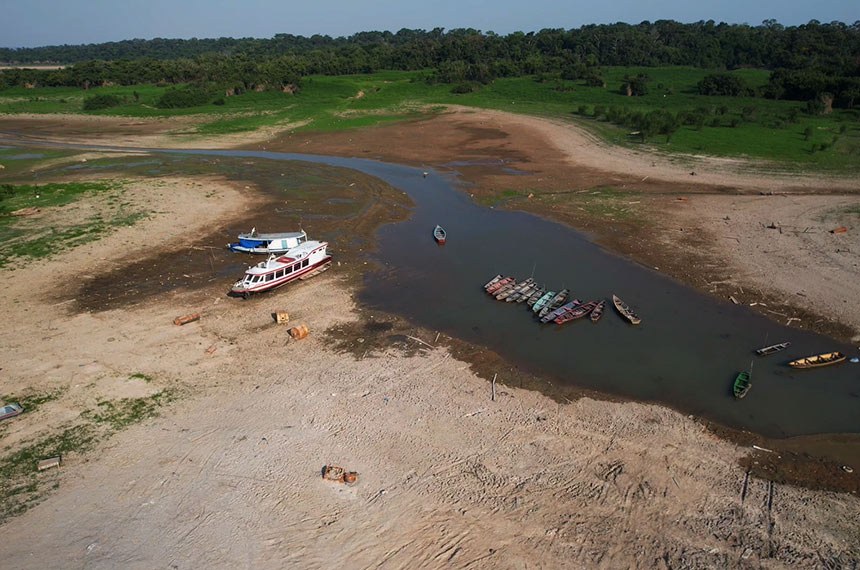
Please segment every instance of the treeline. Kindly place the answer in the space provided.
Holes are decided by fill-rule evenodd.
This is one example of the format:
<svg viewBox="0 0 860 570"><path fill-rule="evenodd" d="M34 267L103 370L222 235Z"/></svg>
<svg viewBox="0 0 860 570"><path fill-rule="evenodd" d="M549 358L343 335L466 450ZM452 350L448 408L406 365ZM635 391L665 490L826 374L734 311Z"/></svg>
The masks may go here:
<svg viewBox="0 0 860 570"><path fill-rule="evenodd" d="M0 88L16 86L37 87L79 87L85 89L98 86L152 84L158 85L195 84L201 85L214 84L232 89L236 92L261 88L293 89L299 84L301 77L308 74L306 65L300 58L289 56L256 60L243 56L204 55L189 59L162 60L146 59L106 61L98 60L83 62L65 68L46 70L19 68L7 69L0 72Z"/></svg>
<svg viewBox="0 0 860 570"><path fill-rule="evenodd" d="M340 75L391 70L434 70L427 80L461 85L488 83L496 78L544 74L601 86L600 66L691 66L709 69L765 68L775 70L768 90L760 95L809 101L827 92L836 103L851 106L858 97L850 94L860 73L860 21L850 25L838 22L823 24L814 20L802 26L785 27L770 19L757 26L704 22L685 24L663 20L636 24L587 25L576 29L547 29L532 33L517 32L505 36L468 29L401 30L397 32L363 32L347 37L277 35L270 39L247 39L135 40L78 46L57 46L0 50L0 59L12 63L73 63L67 68L51 71L7 70L0 74L0 88L17 85L85 87L108 84L143 84L215 83L241 89L270 88L296 88L302 77L313 74ZM715 77L699 89L704 94L753 95L744 85L733 85L723 77Z"/></svg>
<svg viewBox="0 0 860 570"><path fill-rule="evenodd" d="M139 39L88 45L68 45L31 48L0 48L0 60L12 64L54 63L69 64L93 60L150 59L159 60L192 59L203 55L244 56L253 59L298 55L308 59L310 73L339 74L387 69L412 70L433 67L444 61L490 62L499 60L513 63L519 74L535 72L565 60L588 61L607 66L687 66L734 69L740 67L803 69L811 66L835 71L855 61L860 51L860 21L849 25L839 22L823 24L813 20L803 26L785 27L770 19L757 26L708 22L684 24L669 20L660 20L652 23L589 25L574 29L546 29L532 33L515 32L506 36L469 29L401 30L397 32L361 32L348 37L277 35L270 39Z"/></svg>

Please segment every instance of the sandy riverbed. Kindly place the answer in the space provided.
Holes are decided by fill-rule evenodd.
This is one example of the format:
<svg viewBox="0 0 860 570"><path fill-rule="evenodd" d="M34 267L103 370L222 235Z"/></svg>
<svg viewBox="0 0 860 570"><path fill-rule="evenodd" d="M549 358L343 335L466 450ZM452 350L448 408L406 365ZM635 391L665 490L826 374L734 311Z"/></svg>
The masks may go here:
<svg viewBox="0 0 860 570"><path fill-rule="evenodd" d="M441 346L413 354L422 345L401 335L385 337L385 327L366 327L368 343L389 348L356 356L335 352L326 333L371 319L352 302L350 284L336 271L248 302L225 298L222 284L197 292L176 293L123 311L75 314L70 304L53 302L70 282L114 268L130 255L148 255L145 245L227 220L248 204L237 188L217 179L170 178L159 187L141 184L134 195L158 214L97 242L60 255L44 266L32 265L0 273L5 295L1 305L9 325L0 332L4 392L59 390L62 396L5 424L2 445L15 446L79 421L79 413L100 401L145 397L169 388L178 399L161 409L161 416L122 431L83 454L67 453L60 471L43 471L44 499L29 511L4 523L0 555L21 567L212 567L315 568L333 565L495 568L550 567L848 567L860 563L860 500L854 495L809 490L748 477L737 461L750 451L716 438L696 420L658 406L582 399L562 405L540 394L508 386L502 376L493 402L490 385ZM774 210L760 196L720 197L703 192L669 214L673 220L704 220L701 231L718 235L723 223ZM531 140L556 145L542 162L528 162L532 145L517 145L519 165L551 178L594 165L572 167L559 142L523 125ZM471 112L422 123L420 129L449 129L452 153L461 134L475 134ZM291 342L269 313L284 309L312 330L310 338ZM347 487L322 481L319 468L330 461L360 472L358 485ZM832 235L760 230L789 253L799 241ZM727 261L747 259L743 240L712 244ZM786 227L804 225L803 202L791 203L795 217L776 220ZM204 314L200 321L181 327L172 324L173 317L194 311ZM794 289L789 256L773 266ZM473 141L472 153L490 153L489 137ZM499 144L516 144L518 131L511 126ZM485 182L498 175L475 172L472 179ZM833 287L831 300L854 292ZM755 276L738 274L745 286ZM320 137L304 146L324 145ZM432 330L422 340L433 345Z"/></svg>

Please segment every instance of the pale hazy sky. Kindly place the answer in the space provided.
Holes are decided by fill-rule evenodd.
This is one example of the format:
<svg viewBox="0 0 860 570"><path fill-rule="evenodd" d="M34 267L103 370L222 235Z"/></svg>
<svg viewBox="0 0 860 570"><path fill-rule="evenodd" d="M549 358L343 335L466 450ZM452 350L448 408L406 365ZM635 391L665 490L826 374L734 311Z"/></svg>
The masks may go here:
<svg viewBox="0 0 860 570"><path fill-rule="evenodd" d="M785 25L803 24L813 19L826 23L837 20L850 25L860 19L860 0L556 0L183 0L1 0L0 5L0 47L29 47L49 45L97 43L127 39L243 37L269 38L277 34L347 36L360 31L396 31L400 29L472 28L504 35L514 31L536 31L546 28L576 28L584 24L621 22L636 23L646 20L670 19L682 22L709 20L757 25L766 19L774 19Z"/></svg>

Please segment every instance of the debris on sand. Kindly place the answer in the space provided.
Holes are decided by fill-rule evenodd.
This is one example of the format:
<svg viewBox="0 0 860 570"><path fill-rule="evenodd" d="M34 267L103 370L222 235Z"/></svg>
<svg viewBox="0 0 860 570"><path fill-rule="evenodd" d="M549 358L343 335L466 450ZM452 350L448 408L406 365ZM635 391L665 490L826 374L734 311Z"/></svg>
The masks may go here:
<svg viewBox="0 0 860 570"><path fill-rule="evenodd" d="M284 324L289 322L289 314L284 311L277 311L272 313L272 317L277 324Z"/></svg>
<svg viewBox="0 0 860 570"><path fill-rule="evenodd" d="M847 233L848 229L848 228L844 226L840 226L831 230L830 231L831 234L838 234Z"/></svg>
<svg viewBox="0 0 860 570"><path fill-rule="evenodd" d="M40 209L35 207L28 207L16 210L10 213L10 215L20 217L29 216L34 215L40 212Z"/></svg>
<svg viewBox="0 0 860 570"><path fill-rule="evenodd" d="M60 455L55 457L49 458L39 461L37 465L37 470L40 471L54 467L59 468L61 459Z"/></svg>
<svg viewBox="0 0 860 570"><path fill-rule="evenodd" d="M343 467L332 465L325 465L322 470L322 477L326 480L352 485L356 483L358 478L358 473L353 471L346 471Z"/></svg>
<svg viewBox="0 0 860 570"><path fill-rule="evenodd" d="M293 339L298 340L303 339L308 336L309 332L307 325L301 324L294 327L290 328L288 332Z"/></svg>
<svg viewBox="0 0 860 570"><path fill-rule="evenodd" d="M173 321L174 324L178 326L185 325L185 324L199 320L201 317L200 313L192 313L184 316L176 317Z"/></svg>

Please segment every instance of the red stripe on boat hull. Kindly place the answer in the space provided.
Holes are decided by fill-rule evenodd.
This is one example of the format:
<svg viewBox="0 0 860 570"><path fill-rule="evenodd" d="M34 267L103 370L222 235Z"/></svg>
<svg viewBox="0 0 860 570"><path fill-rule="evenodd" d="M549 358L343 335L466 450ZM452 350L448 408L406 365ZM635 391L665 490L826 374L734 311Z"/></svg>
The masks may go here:
<svg viewBox="0 0 860 570"><path fill-rule="evenodd" d="M255 287L244 289L238 289L232 288L228 294L232 296L243 296L246 294L258 293L268 291L276 288L295 280L327 263L331 261L332 257L330 255L323 258L318 263L308 266L300 271L294 272L287 276L274 281L259 284Z"/></svg>

